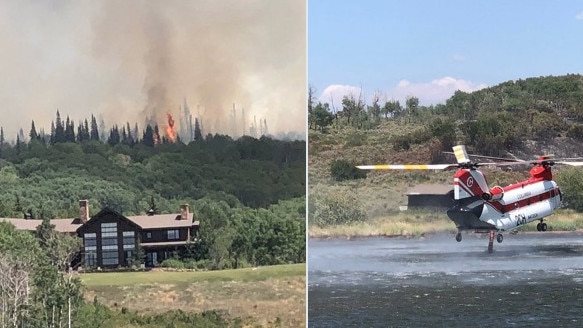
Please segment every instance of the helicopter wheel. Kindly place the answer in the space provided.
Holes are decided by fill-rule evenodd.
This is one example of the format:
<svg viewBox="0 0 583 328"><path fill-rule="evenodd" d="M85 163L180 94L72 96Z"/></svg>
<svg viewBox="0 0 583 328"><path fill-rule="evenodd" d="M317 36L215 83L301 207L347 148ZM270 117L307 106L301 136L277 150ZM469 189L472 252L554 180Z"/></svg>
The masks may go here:
<svg viewBox="0 0 583 328"><path fill-rule="evenodd" d="M542 223L541 226L541 231L547 231L547 225L546 223Z"/></svg>
<svg viewBox="0 0 583 328"><path fill-rule="evenodd" d="M503 235L502 234L498 234L496 238L498 243L502 243L503 239Z"/></svg>
<svg viewBox="0 0 583 328"><path fill-rule="evenodd" d="M458 232L455 237L455 239L457 242L461 242L462 240L462 236L461 232Z"/></svg>
<svg viewBox="0 0 583 328"><path fill-rule="evenodd" d="M537 228L536 226L537 230L537 231L541 232L542 230L541 224L542 225L541 223L537 223Z"/></svg>

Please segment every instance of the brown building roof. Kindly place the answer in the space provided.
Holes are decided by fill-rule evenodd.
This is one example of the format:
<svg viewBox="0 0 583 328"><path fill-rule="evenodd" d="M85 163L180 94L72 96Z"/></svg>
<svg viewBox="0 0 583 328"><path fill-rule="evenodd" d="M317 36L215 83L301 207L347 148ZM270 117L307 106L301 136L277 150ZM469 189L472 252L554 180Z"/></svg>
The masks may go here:
<svg viewBox="0 0 583 328"><path fill-rule="evenodd" d="M192 219L182 220L178 219L181 214L162 214L150 216L146 215L138 216L132 216L126 217L131 221L139 226L143 229L156 229L175 228L196 226L200 225L198 220L193 222ZM50 223L55 226L55 231L66 233L75 233L78 228L82 226L81 221L77 218L73 219L51 219ZM0 218L0 221L8 222L14 225L19 230L35 231L38 226L42 223L42 220L34 219L6 218Z"/></svg>
<svg viewBox="0 0 583 328"><path fill-rule="evenodd" d="M445 195L454 189L453 185L447 184L421 184L413 187L408 190L406 194L409 195Z"/></svg>
<svg viewBox="0 0 583 328"><path fill-rule="evenodd" d="M79 219L53 219L49 222L55 226L55 231L66 233L76 233L77 228L81 226ZM34 219L3 218L0 218L0 221L10 222L19 230L35 231L38 226L42 223L42 220Z"/></svg>
<svg viewBox="0 0 583 328"><path fill-rule="evenodd" d="M127 217L129 220L138 225L143 229L158 229L178 227L188 227L195 226L199 225L199 221L194 221L194 222L190 219L183 220L179 219L180 214L162 214L150 216L146 215L136 216L131 216Z"/></svg>

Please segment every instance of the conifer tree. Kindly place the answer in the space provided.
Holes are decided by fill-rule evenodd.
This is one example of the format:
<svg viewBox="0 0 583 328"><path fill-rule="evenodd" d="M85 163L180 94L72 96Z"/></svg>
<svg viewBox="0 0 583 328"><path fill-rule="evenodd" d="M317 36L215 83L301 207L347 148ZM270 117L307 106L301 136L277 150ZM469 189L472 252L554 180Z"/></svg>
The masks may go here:
<svg viewBox="0 0 583 328"><path fill-rule="evenodd" d="M35 126L34 119L31 124L31 129L29 135L31 141L39 138Z"/></svg>

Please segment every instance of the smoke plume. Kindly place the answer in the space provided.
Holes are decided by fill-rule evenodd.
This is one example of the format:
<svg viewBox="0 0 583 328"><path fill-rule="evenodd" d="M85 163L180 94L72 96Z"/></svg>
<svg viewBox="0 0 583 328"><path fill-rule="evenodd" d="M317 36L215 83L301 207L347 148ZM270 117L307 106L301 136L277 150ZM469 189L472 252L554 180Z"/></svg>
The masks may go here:
<svg viewBox="0 0 583 328"><path fill-rule="evenodd" d="M140 124L157 122L164 131L169 113L179 120L186 99L192 115L201 121L205 133L248 134L254 119L267 122L271 134L294 131L305 134L306 74L306 2L292 0L218 1L209 0L179 1L28 1L10 1L0 7L0 39L3 43L0 82L0 123L9 139L22 127L27 134L33 119L38 129L44 128L47 133L58 109L63 117L69 115L74 122L94 115L103 117L108 126L127 122Z"/></svg>

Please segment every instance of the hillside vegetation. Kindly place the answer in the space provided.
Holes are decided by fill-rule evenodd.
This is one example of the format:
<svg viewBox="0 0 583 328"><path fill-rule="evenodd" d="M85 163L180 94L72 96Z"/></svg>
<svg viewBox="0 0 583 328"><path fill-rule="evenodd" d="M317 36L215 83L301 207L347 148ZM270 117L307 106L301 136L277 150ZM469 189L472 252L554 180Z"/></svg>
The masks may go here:
<svg viewBox="0 0 583 328"><path fill-rule="evenodd" d="M187 143L160 138L157 127L148 126L141 137L124 129L111 128L109 138L101 139L94 124L80 125L76 135L70 120L63 122L58 114L50 135L38 134L32 121L28 140L19 135L15 143L7 143L0 128L0 217L22 218L26 215L43 222L35 233L19 230L9 223L0 222L0 296L4 305L0 311L1 326L28 327L65 326L72 320L72 327L155 327L298 326L305 322L305 278L281 278L281 271L305 272L305 265L288 265L306 262L305 233L305 142L246 137L235 139L222 135L198 135L196 141ZM79 217L79 199L89 199L91 215L107 206L127 216L146 213L150 208L157 213L178 213L180 204L189 204L195 218L200 221L199 241L189 244L186 250L162 262L161 266L200 271L285 264L272 270L248 269L251 273L260 272L267 282L247 285L242 281L216 284L205 280L205 291L185 283L166 291L167 284L156 284L129 296L141 297L148 310L126 306L118 310L117 302L136 301L122 298L127 293L125 284L116 295L117 287L83 287L79 276L62 273L82 245L78 238L56 232L49 219ZM223 305L227 288L236 293L240 292L245 306L229 308ZM232 279L230 272L202 275L214 279ZM281 311L269 317L256 309L264 306ZM161 306L161 294L180 307ZM200 299L209 300L201 306L193 307ZM223 291L222 297L211 298L218 290ZM135 273L120 273L129 279ZM110 282L111 277L99 276ZM106 297L121 297L117 301ZM153 314L152 307L161 310Z"/></svg>
<svg viewBox="0 0 583 328"><path fill-rule="evenodd" d="M73 218L78 216L78 199L89 199L91 215L107 206L125 215L145 214L150 208L159 213L177 213L181 204L190 204L191 210L201 223L201 237L203 241L187 254L180 256L201 263L190 266L219 268L304 262L305 256L305 142L276 140L268 137L254 138L245 136L235 140L226 135L207 135L189 143L174 142L158 137L158 128L147 126L142 138L125 133L125 127L120 135L118 127L113 127L106 142L101 140L96 129L87 130L81 126L76 136L68 119L63 123L57 111L56 127L50 135L40 137L32 122L29 141L21 141L19 137L14 145L5 142L0 134L0 186L0 217L23 217L28 212L34 219Z"/></svg>
<svg viewBox="0 0 583 328"><path fill-rule="evenodd" d="M7 143L0 144L0 184L11 187L0 190L0 217L21 217L23 210L29 210L37 216L60 217L75 217L78 213L77 200L88 199L92 208L97 210L107 206L128 215L143 213L150 208L152 199L160 212L177 211L179 202L189 202L206 197L212 196L253 208L264 208L281 200L302 197L305 193L305 141L282 141L263 137L259 139L245 137L235 140L223 135L209 136L205 139L188 145L178 142L149 146L143 143L111 145L97 140L78 142L47 143L34 139L27 143L18 141L13 147Z"/></svg>
<svg viewBox="0 0 583 328"><path fill-rule="evenodd" d="M382 171L366 172L365 177L351 176L350 172L341 174L331 168L341 161L353 166L359 164L410 164L455 163L454 156L442 153L457 144L465 144L470 153L528 160L543 154L552 154L556 157L583 157L583 76L576 74L531 78L510 81L470 93L458 91L443 104L422 107L416 97L409 97L403 105L397 101L382 102L376 95L369 104L357 96L344 97L341 108L333 111L328 104L316 102L312 97L309 103L309 221L312 226L353 222L355 209L361 212L359 221L373 220L396 213L401 205L406 205L405 191L410 187L420 183L451 183L453 172L413 171ZM565 206L578 211L583 211L583 176L580 169L568 169L556 166L553 171L565 194ZM528 177L528 166L508 172L497 169L485 170L489 185L513 183ZM331 204L343 204L343 206L328 206Z"/></svg>

